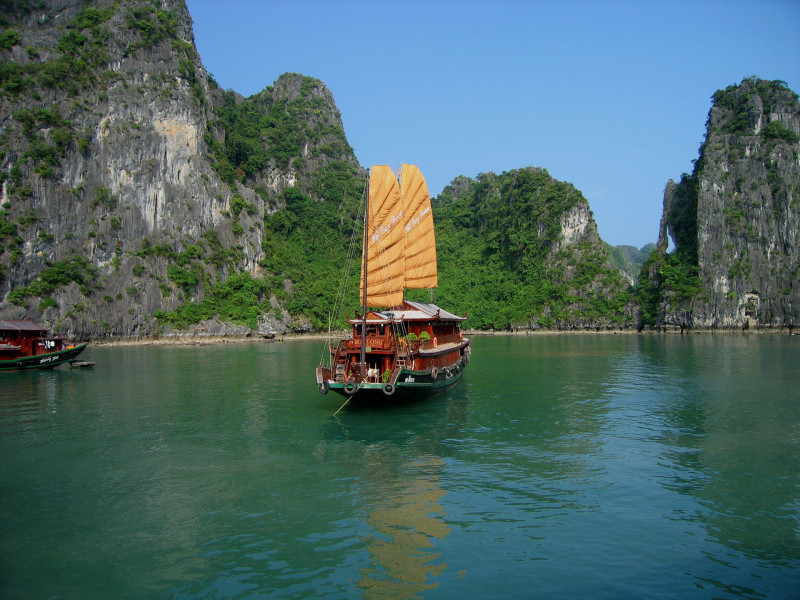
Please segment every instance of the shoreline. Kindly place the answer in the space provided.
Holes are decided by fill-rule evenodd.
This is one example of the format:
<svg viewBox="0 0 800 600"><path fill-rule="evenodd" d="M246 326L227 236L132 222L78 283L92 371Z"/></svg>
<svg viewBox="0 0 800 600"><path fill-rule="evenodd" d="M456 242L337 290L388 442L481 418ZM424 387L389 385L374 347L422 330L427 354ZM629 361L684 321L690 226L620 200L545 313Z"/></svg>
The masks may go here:
<svg viewBox="0 0 800 600"><path fill-rule="evenodd" d="M329 336L321 334L285 334L272 337L257 335L218 335L200 336L196 335L156 337L124 338L116 338L89 340L90 345L97 347L138 346L199 345L215 345L231 343L276 343L288 341L307 340L325 340Z"/></svg>
<svg viewBox="0 0 800 600"><path fill-rule="evenodd" d="M200 336L196 334L130 338L89 339L89 343L96 347L145 346L168 346L215 345L233 343L273 343L312 340L324 341L330 337L326 334L316 333L287 333L270 337L261 335L216 335ZM577 335L699 335L800 335L800 332L792 332L788 328L776 329L769 328L749 329L711 329L693 330L675 328L655 331L638 331L634 329L572 330L527 330L505 331L481 330L465 330L463 334L474 337L493 336L503 337L530 336ZM345 338L347 334L340 336L330 336Z"/></svg>

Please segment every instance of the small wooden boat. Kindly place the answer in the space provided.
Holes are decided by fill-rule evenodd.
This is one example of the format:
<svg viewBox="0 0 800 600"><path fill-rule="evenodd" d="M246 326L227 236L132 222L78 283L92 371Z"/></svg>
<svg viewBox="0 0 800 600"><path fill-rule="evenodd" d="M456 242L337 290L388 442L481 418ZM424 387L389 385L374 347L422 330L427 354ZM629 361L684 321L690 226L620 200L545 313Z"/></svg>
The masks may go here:
<svg viewBox="0 0 800 600"><path fill-rule="evenodd" d="M87 369L95 367L95 363L86 361L70 360L69 362L70 368L78 368Z"/></svg>
<svg viewBox="0 0 800 600"><path fill-rule="evenodd" d="M0 371L36 369L49 369L77 358L89 344L87 343L76 345L67 342L63 337L51 335L48 330L37 325L30 320L12 321L0 320Z"/></svg>
<svg viewBox="0 0 800 600"><path fill-rule="evenodd" d="M362 313L347 321L352 325L351 338L329 342L329 358L316 369L317 388L323 394L333 391L349 398L385 400L389 397L423 397L443 392L459 382L471 355L470 340L463 336L460 327L465 318L455 315L431 303L407 301L403 290L433 288L439 286L432 209L426 183L417 166L403 164L400 183L389 166L372 166L366 203L361 286Z"/></svg>

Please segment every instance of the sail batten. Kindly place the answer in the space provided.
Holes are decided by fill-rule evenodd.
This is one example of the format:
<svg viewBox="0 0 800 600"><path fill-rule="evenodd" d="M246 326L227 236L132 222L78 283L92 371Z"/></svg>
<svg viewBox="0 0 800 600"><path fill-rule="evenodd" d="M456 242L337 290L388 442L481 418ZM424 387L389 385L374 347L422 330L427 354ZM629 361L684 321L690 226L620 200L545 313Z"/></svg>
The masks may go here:
<svg viewBox="0 0 800 600"><path fill-rule="evenodd" d="M403 304L403 290L437 287L437 263L432 211L428 189L423 176L416 166L403 164L401 184L388 165L377 165L372 167L367 203L368 219L368 229L365 233L366 269L366 305L374 307L391 307ZM362 278L361 293L364 300L364 264L362 261Z"/></svg>

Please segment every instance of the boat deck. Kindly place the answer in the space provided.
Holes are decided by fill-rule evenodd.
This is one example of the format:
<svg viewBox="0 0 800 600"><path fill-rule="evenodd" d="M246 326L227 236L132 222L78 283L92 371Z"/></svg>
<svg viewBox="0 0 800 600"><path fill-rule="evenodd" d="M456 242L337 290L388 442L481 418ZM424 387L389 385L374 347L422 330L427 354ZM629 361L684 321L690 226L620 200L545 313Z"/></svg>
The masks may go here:
<svg viewBox="0 0 800 600"><path fill-rule="evenodd" d="M467 341L466 339L455 342L450 342L438 344L436 347L424 348L420 348L418 352L421 356L440 354L459 349Z"/></svg>

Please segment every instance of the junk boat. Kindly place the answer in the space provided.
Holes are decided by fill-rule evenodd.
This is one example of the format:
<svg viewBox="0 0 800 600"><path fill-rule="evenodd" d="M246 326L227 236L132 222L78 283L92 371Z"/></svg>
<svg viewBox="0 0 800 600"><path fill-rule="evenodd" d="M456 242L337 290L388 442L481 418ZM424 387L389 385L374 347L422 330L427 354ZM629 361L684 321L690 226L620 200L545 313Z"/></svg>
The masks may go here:
<svg viewBox="0 0 800 600"><path fill-rule="evenodd" d="M346 397L361 400L428 396L446 391L460 380L471 356L471 341L461 333L461 324L466 318L451 313L431 303L409 301L404 298L404 289L433 289L439 285L432 208L426 183L417 166L402 164L400 181L387 165L373 166L369 177L362 254L360 292L362 313L347 321L352 327L350 338L328 342L327 362L324 357L316 372L317 387L322 395L333 391Z"/></svg>
<svg viewBox="0 0 800 600"><path fill-rule="evenodd" d="M76 345L67 342L63 337L51 335L48 329L41 327L30 320L12 321L0 320L0 371L36 369L48 369L73 360L87 347L88 343Z"/></svg>

